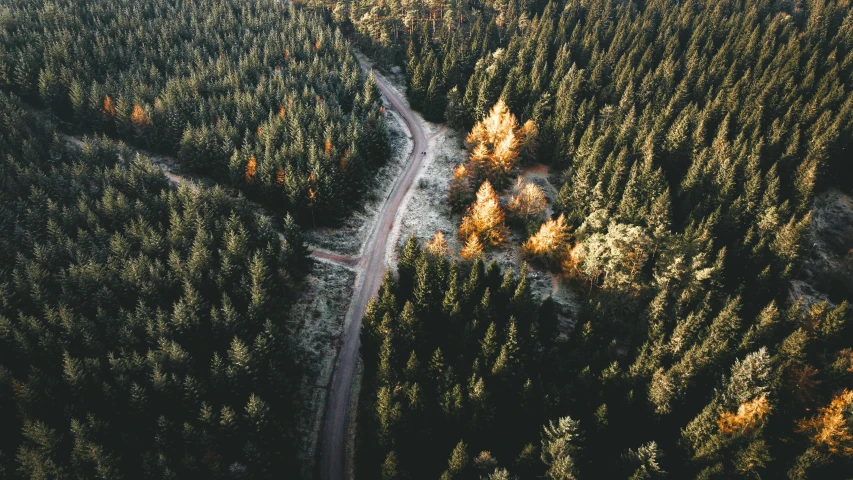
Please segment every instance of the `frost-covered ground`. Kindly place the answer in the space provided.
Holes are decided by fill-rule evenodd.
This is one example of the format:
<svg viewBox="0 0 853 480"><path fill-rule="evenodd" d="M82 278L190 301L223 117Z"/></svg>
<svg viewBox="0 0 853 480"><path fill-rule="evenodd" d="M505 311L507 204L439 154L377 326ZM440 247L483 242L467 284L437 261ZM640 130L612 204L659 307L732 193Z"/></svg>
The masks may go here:
<svg viewBox="0 0 853 480"><path fill-rule="evenodd" d="M298 428L301 433L300 456L304 461L303 478L309 478L315 451L317 447L318 435L321 426L328 388L338 350L346 313L349 306L356 272L332 263L316 261L311 275L306 278L305 287L301 296L292 308L288 328L299 352L299 362L306 371L301 388L300 411L297 417L300 421Z"/></svg>

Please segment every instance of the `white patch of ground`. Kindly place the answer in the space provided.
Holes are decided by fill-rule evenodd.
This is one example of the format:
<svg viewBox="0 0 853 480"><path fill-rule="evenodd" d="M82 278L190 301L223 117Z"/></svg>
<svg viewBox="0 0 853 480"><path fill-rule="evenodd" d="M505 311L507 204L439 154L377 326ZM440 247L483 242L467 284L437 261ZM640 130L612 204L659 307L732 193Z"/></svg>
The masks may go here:
<svg viewBox="0 0 853 480"><path fill-rule="evenodd" d="M446 201L453 168L465 157L465 152L456 133L448 130L429 140L430 153L424 164L420 175L415 181L415 186L405 198L396 218L395 226L390 235L389 250L386 257L386 264L396 264L398 251L396 247L403 244L411 234L422 241L428 240L438 231L443 231L449 247L453 252L458 252L461 246L456 237L457 228L451 216L450 209Z"/></svg>
<svg viewBox="0 0 853 480"><path fill-rule="evenodd" d="M288 331L297 343L298 360L304 371L303 383L300 388L301 394L298 417L301 442L299 446L300 456L304 461L302 478L310 478L319 438L318 433L321 427L328 389L339 345L339 339L343 332L345 315L349 307L355 278L355 272L341 266L326 262L315 262L312 273L306 278L304 290L292 308L289 318Z"/></svg>
<svg viewBox="0 0 853 480"><path fill-rule="evenodd" d="M397 177L408 159L409 153L413 147L411 136L402 119L396 112L386 108L385 118L388 130L391 153L389 160L375 175L371 189L367 192L360 208L355 209L337 226L306 229L306 237L309 247L313 249L317 248L352 256L361 256L363 247L377 220L380 208L389 194Z"/></svg>
<svg viewBox="0 0 853 480"><path fill-rule="evenodd" d="M801 297L806 305L826 300L835 305L844 300L852 300L853 290L853 197L838 190L833 189L819 194L814 201L808 243L805 249L803 267L798 279L792 281L789 296L791 301L795 301Z"/></svg>
<svg viewBox="0 0 853 480"><path fill-rule="evenodd" d="M399 249L412 234L421 242L429 241L437 231L442 231L456 259L463 243L456 236L461 219L460 215L452 215L447 200L450 182L455 166L466 161L467 154L463 146L461 134L450 130L437 130L430 142L431 155L427 160L420 176L416 181L416 185L398 213L398 228L393 229L387 260L390 265L396 263ZM534 297L541 300L551 296L557 304L563 330L571 328L580 309L577 296L561 279L544 270L530 266L528 277ZM526 232L511 229L505 248L488 250L483 256L486 263L494 261L504 270L511 267L517 273L523 262L520 245L527 239ZM540 186L548 198L550 206L558 192L550 182L547 168L536 167L522 170L526 179ZM508 191L502 200L509 197Z"/></svg>

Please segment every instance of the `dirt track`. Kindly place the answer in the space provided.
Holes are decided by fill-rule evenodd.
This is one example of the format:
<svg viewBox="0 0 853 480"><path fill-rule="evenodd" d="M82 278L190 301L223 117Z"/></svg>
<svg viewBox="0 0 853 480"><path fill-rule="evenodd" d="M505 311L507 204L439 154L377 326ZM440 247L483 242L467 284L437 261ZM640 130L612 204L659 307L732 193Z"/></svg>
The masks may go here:
<svg viewBox="0 0 853 480"><path fill-rule="evenodd" d="M385 259L388 237L393 227L397 213L406 195L412 187L429 152L427 140L419 117L411 111L395 90L389 87L385 80L377 75L376 81L380 91L392 108L400 114L412 135L413 147L408 163L398 178L383 206L377 221L364 249L346 322L342 345L331 384L321 437L320 456L320 479L325 480L343 480L346 476L347 414L350 406L351 384L358 357L361 320L368 302L379 290L386 268Z"/></svg>

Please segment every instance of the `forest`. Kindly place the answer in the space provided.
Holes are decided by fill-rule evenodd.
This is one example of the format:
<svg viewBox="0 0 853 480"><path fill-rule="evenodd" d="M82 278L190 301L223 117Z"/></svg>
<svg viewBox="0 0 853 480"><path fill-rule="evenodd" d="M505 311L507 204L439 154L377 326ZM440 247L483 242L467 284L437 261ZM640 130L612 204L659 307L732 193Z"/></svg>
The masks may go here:
<svg viewBox="0 0 853 480"><path fill-rule="evenodd" d="M361 478L662 478L844 478L853 458L853 374L850 315L852 255L840 270L816 272L803 266L815 254L812 223L815 196L831 190L851 193L853 120L853 10L849 1L703 1L536 0L367 2L355 0L325 4L329 15L378 61L405 72L408 99L424 116L466 132L467 155L453 173L448 201L457 216L463 263L451 267L437 259L430 244L405 246L397 279L389 278L365 320L363 355L366 367L360 417L366 426L359 464ZM512 298L512 282L497 296L504 275L497 271L480 287L480 254L505 250L513 230L529 239L521 246L532 267L560 275L583 298L583 307L564 339L550 335L548 300L522 318L504 305L489 316L483 310ZM519 166L548 164L559 189L548 216L543 191L519 178ZM515 353L515 380L505 378L503 348ZM796 296L790 282L809 282L821 295Z"/></svg>
<svg viewBox="0 0 853 480"><path fill-rule="evenodd" d="M362 73L343 36L323 23L317 15L276 0L242 2L237 0L93 2L63 0L56 2L14 0L0 7L0 89L9 89L34 106L49 109L74 132L107 134L136 146L175 157L182 167L233 187L282 214L291 213L301 223L330 224L347 213L371 181L371 175L387 158L388 148L380 96L371 78Z"/></svg>
<svg viewBox="0 0 853 480"><path fill-rule="evenodd" d="M391 78L400 71L411 108L461 134L443 201L454 229L404 241L362 321L354 470L358 479L535 480L698 478L843 479L853 466L853 235L833 231L833 252L819 249L823 198L853 196L853 3L849 0L130 0L103 2L12 0L0 5L0 437L0 478L269 478L311 470L297 454L298 390L306 378L287 321L313 264L301 228L335 225L362 206L392 149L376 77L362 70L354 45ZM552 297L533 294L531 279L536 274L566 285L580 301L569 319ZM530 167L547 172L554 195L522 175ZM172 185L163 167L211 182ZM517 251L523 260L511 269L486 260Z"/></svg>
<svg viewBox="0 0 853 480"><path fill-rule="evenodd" d="M0 180L0 273L0 413L4 433L0 442L0 478L217 478L242 472L245 478L267 478L272 472L295 468L288 428L293 414L292 399L301 374L289 350L290 340L283 326L288 299L309 266L299 228L290 216L282 220L283 245L271 220L254 215L245 202L232 199L221 188L172 188L160 170L144 157L128 155L126 148L104 137L88 140L81 149L69 144L51 122L33 114L17 98L0 93Z"/></svg>

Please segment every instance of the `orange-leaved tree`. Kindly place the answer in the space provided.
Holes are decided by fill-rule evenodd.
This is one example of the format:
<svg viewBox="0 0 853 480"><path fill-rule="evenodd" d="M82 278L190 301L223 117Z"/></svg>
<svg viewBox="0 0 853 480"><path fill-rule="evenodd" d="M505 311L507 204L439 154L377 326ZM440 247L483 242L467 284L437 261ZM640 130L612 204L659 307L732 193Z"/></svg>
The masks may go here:
<svg viewBox="0 0 853 480"><path fill-rule="evenodd" d="M489 181L485 181L478 190L474 204L470 206L462 220L459 231L459 239L464 240L469 240L472 234L477 236L480 243L489 246L496 246L502 243L506 236L505 213L500 205L498 196Z"/></svg>
<svg viewBox="0 0 853 480"><path fill-rule="evenodd" d="M488 116L476 123L466 138L466 145L470 151L469 162L475 180L480 181L487 179L499 187L505 185L509 174L518 162L522 147L534 137L536 129L532 122L527 122L524 127L519 127L517 118L510 111L502 99L493 106Z"/></svg>
<svg viewBox="0 0 853 480"><path fill-rule="evenodd" d="M812 418L801 420L798 424L799 430L810 433L813 444L831 454L839 454L845 456L853 456L853 390L845 389L833 398L829 405L820 409L818 415Z"/></svg>
<svg viewBox="0 0 853 480"><path fill-rule="evenodd" d="M257 162L255 157L251 156L248 161L246 166L245 177L246 183L253 184L255 179L257 168Z"/></svg>
<svg viewBox="0 0 853 480"><path fill-rule="evenodd" d="M447 256L450 252L447 242L442 231L438 231L431 240L426 243L425 248L426 251L436 256Z"/></svg>
<svg viewBox="0 0 853 480"><path fill-rule="evenodd" d="M567 251L567 247L570 237L569 228L566 222L565 215L561 214L556 220L552 219L548 220L542 224L538 232L529 238L522 246L522 250L525 255L539 260L547 264L551 265L560 263Z"/></svg>
<svg viewBox="0 0 853 480"><path fill-rule="evenodd" d="M114 117L116 116L116 110L115 105L111 97L107 95L104 99L103 105L102 112L105 116Z"/></svg>
<svg viewBox="0 0 853 480"><path fill-rule="evenodd" d="M730 435L739 432L744 433L751 430L770 412L771 407L765 393L751 400L743 403L739 405L737 412L723 411L717 419L717 424L720 432L726 435Z"/></svg>
<svg viewBox="0 0 853 480"><path fill-rule="evenodd" d="M145 130L149 123L149 119L145 111L139 104L135 104L131 115L130 120L133 126L135 135L140 138L144 134Z"/></svg>
<svg viewBox="0 0 853 480"><path fill-rule="evenodd" d="M479 240L478 236L475 234L471 234L460 252L460 256L467 260L473 260L482 253L483 247Z"/></svg>

